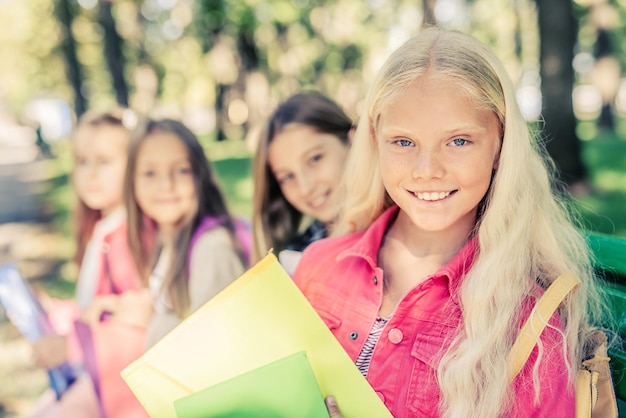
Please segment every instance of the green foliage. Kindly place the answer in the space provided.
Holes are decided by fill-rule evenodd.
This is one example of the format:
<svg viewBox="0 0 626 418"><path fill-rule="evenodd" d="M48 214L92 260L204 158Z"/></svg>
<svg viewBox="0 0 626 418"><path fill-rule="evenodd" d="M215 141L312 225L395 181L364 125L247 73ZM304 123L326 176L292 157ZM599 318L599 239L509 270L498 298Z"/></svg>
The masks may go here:
<svg viewBox="0 0 626 418"><path fill-rule="evenodd" d="M604 134L583 143L583 159L587 168L590 187L590 191L576 197L575 202L585 221L584 227L592 231L619 236L626 238L626 192L626 173L624 169L626 165L626 138L621 138L615 135L608 135Z"/></svg>
<svg viewBox="0 0 626 418"><path fill-rule="evenodd" d="M181 1L166 3L149 0L116 0L113 9L118 31L123 38L127 63L125 74L131 89L131 104L162 114L185 117L190 111L202 110L216 122L206 122L200 134L217 138L248 139L251 144L265 117L277 101L299 89L316 88L336 99L355 119L368 82L382 61L397 44L420 29L423 3L407 0L242 0L238 1L216 0ZM42 0L8 0L0 3L0 52L6 65L0 66L0 89L7 104L18 116L29 99L42 95L54 95L71 103L72 93L65 76L65 67L58 49L64 35L54 15L54 2ZM536 15L532 2L495 3L488 0L474 0L459 4L450 21L442 21L440 25L468 31L491 45L515 78L524 76L527 67L536 66L538 57ZM102 48L102 29L98 23L97 8L85 9L78 0L66 0L77 15L72 28L86 80L83 87L93 107L101 108L113 105L115 100ZM612 202L606 203L607 196L622 198L624 178L619 169L602 168L588 172L595 191L581 202L584 212L601 231L611 231L613 217L620 214ZM580 0L573 5L581 28L577 50L590 52L594 41L589 4ZM607 149L616 141L586 141L584 148L586 164L595 167L620 167L621 161L599 161L597 155L619 155L616 150ZM626 42L626 30L622 25L612 27L612 39L617 50ZM626 13L624 1L612 0L611 22L619 21ZM230 113L231 105L242 101L247 107L243 117L237 118ZM581 136L596 137L597 133L591 124L581 124ZM241 211L245 211L241 196L232 196Z"/></svg>
<svg viewBox="0 0 626 418"><path fill-rule="evenodd" d="M55 89L57 94L67 100L71 100L71 94L66 85L63 62L55 53L58 44L61 36L56 22L52 17L53 2L43 0L15 1L0 4L0 52L2 59L0 66L0 88L2 101L18 114L31 98L40 92Z"/></svg>

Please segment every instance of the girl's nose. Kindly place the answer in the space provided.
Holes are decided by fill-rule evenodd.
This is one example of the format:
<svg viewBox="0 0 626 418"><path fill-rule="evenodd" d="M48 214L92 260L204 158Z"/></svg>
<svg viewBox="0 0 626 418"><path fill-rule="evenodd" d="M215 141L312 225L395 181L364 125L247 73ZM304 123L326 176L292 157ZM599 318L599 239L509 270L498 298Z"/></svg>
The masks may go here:
<svg viewBox="0 0 626 418"><path fill-rule="evenodd" d="M438 178L442 176L444 170L439 151L430 149L424 149L419 152L414 165L412 175L416 179L421 179Z"/></svg>
<svg viewBox="0 0 626 418"><path fill-rule="evenodd" d="M315 182L312 173L305 173L298 177L298 189L301 195L305 196L309 194L313 189Z"/></svg>
<svg viewBox="0 0 626 418"><path fill-rule="evenodd" d="M168 173L169 174L162 174L159 178L159 187L166 190L172 189L174 185L174 180L173 175Z"/></svg>
<svg viewBox="0 0 626 418"><path fill-rule="evenodd" d="M99 164L95 163L92 163L87 166L87 176L90 178L96 178L98 175L100 170L99 169Z"/></svg>

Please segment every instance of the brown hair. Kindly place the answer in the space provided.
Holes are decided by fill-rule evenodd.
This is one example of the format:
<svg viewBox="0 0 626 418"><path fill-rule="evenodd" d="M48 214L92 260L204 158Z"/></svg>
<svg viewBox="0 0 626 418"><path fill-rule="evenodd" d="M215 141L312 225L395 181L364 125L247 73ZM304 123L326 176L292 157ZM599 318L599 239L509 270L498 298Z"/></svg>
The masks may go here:
<svg viewBox="0 0 626 418"><path fill-rule="evenodd" d="M334 135L348 147L349 141L349 134L352 127L352 121L336 103L318 92L311 91L293 95L276 109L268 121L264 132L257 147L254 162L253 228L254 234L254 258L257 259L264 255L270 248L280 248L293 238L297 236L303 216L301 212L292 206L283 195L277 180L271 170L268 161L268 148L274 137L284 130L287 125L298 124L309 126L321 133L326 133Z"/></svg>
<svg viewBox="0 0 626 418"><path fill-rule="evenodd" d="M133 136L129 152L124 194L128 215L128 228L130 249L142 279L147 281L161 248L156 236L157 228L153 221L146 216L136 201L135 179L138 153L141 146L154 133L167 133L175 135L186 148L193 175L197 200L196 213L191 215L188 222L182 226L174 240L175 253L172 263L169 267L163 286L167 291L174 309L181 318L185 317L189 308L188 279L187 263L192 236L202 219L207 216L217 217L223 220L222 224L230 233L234 249L238 254L244 266L247 265L246 258L239 242L235 237L235 226L210 164L200 143L192 131L179 121L168 119L145 121Z"/></svg>

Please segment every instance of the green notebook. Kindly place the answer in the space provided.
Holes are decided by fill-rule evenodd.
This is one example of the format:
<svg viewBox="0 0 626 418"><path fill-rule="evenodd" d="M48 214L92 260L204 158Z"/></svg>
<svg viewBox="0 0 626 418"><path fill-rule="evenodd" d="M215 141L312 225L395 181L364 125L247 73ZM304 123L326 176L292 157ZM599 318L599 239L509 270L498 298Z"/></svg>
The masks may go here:
<svg viewBox="0 0 626 418"><path fill-rule="evenodd" d="M301 351L232 378L174 401L174 407L178 418L325 418L329 417L323 398L305 352Z"/></svg>

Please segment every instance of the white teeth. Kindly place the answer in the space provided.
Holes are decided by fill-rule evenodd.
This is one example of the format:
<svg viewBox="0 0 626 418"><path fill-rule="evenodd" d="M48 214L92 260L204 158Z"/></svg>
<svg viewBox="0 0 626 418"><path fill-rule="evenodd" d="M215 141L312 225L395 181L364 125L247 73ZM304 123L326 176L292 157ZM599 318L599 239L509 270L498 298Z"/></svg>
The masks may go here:
<svg viewBox="0 0 626 418"><path fill-rule="evenodd" d="M451 192L417 192L416 195L420 200L431 201L441 200L447 197L450 193Z"/></svg>

